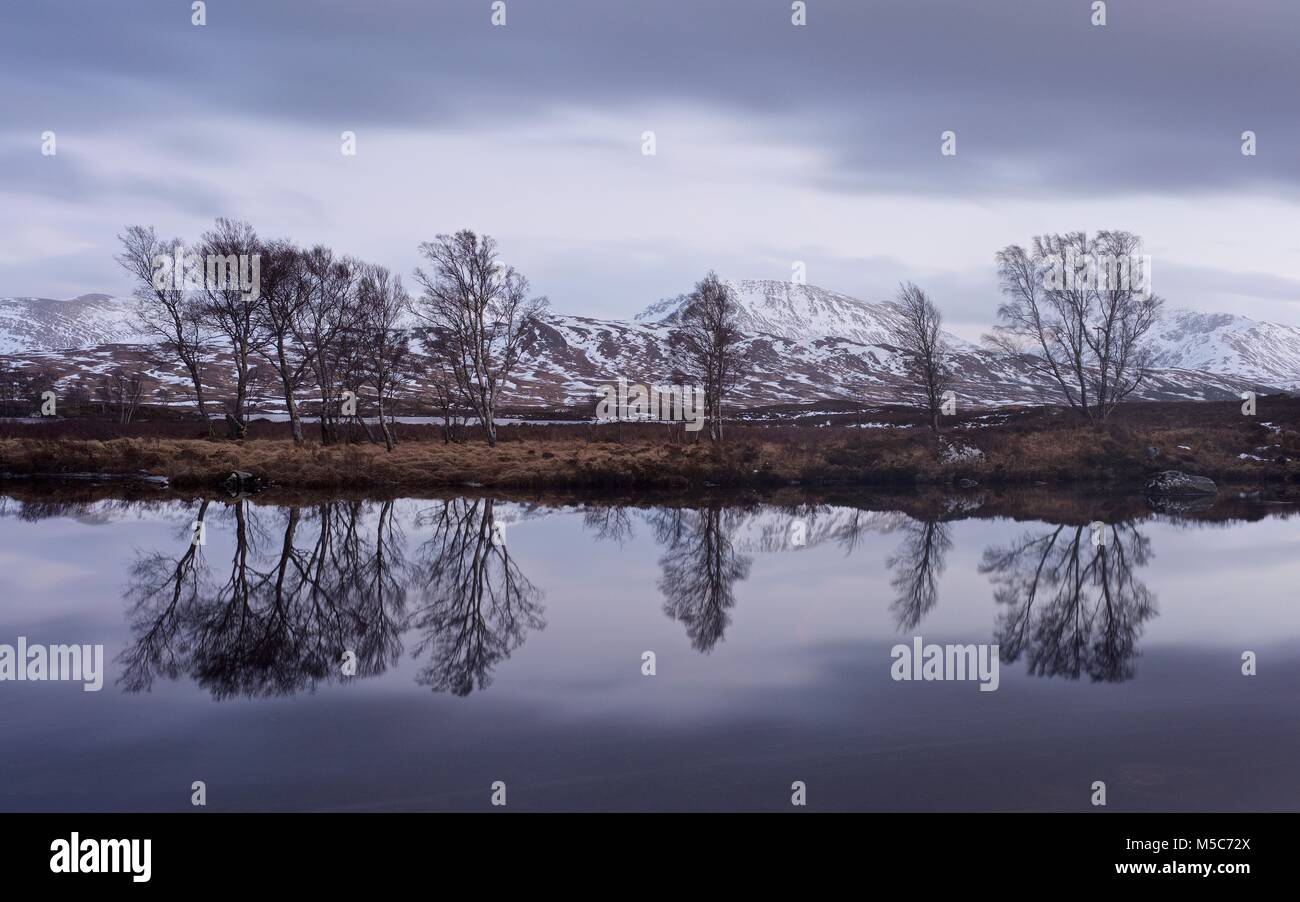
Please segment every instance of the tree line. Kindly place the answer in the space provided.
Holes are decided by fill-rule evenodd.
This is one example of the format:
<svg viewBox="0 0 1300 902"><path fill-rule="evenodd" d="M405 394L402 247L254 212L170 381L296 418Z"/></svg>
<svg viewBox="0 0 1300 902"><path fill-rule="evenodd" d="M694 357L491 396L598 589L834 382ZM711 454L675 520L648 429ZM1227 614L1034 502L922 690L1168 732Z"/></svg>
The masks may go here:
<svg viewBox="0 0 1300 902"><path fill-rule="evenodd" d="M390 421L394 398L422 367L432 407L442 416L447 439L458 417L466 414L478 422L490 446L497 442L497 414L528 339L548 306L547 298L532 296L527 278L501 260L496 240L465 229L418 246L425 263L413 271L420 293L413 297L391 271L318 245L305 249L286 239L263 240L249 223L220 218L194 245L158 236L152 227L131 226L120 237L118 261L133 279L139 324L160 341L159 348L186 372L200 419L213 434L207 387L214 367L224 366L235 388L222 410L230 439L242 439L247 433L249 395L258 361L270 367L288 416L295 445L305 441L301 407L309 392L317 409L321 443L337 443L341 418L351 416L378 442L358 412L348 414L345 393L363 389L377 408L379 434L389 451L397 443ZM741 366L738 306L730 288L711 271L690 292L670 339L676 379L702 387L712 441L722 441L723 400L735 385ZM227 271L249 258L257 259L258 290L226 280L204 279L198 286L176 278L159 278L159 265L191 256L228 262ZM413 324L425 325L423 359L412 353Z"/></svg>
<svg viewBox="0 0 1300 902"><path fill-rule="evenodd" d="M198 415L213 434L206 389L213 367L224 365L235 389L223 408L228 437L241 440L247 433L249 392L256 362L270 367L288 416L295 445L305 442L302 407L308 396L317 408L321 443L338 442L340 422L349 416L359 422L373 441L378 441L358 411L355 400L362 391L376 406L379 436L390 451L397 441L391 425L393 400L421 366L431 366L432 399L449 429L458 411L469 411L480 420L490 444L497 440L495 417L525 339L547 302L530 294L527 278L500 261L496 241L466 229L419 245L427 264L414 272L422 293L412 298L398 276L381 266L338 253L322 244L303 248L288 239L263 240L247 222L221 219L191 247L178 238L161 239L151 227L131 226L119 238L122 248L117 260L134 279L139 322L188 376ZM199 283L158 275L168 261L191 257L201 260L257 260L256 290L229 280L205 278ZM425 350L432 364L412 358L413 323L428 326ZM221 351L230 359L219 364Z"/></svg>
<svg viewBox="0 0 1300 902"><path fill-rule="evenodd" d="M216 368L223 368L234 394L216 404L231 439L247 436L251 392L262 382L272 382L286 409L295 445L305 442L304 404L316 409L321 443L337 443L344 420L356 421L372 441L395 447L392 417L395 401L420 377L428 392L423 400L442 416L445 441L454 438L457 420L472 416L491 445L497 443L497 416L529 339L547 308L547 298L532 296L527 278L501 260L496 240L466 229L419 244L423 262L412 274L420 292L413 297L390 270L317 244L305 248L288 239L263 239L249 223L221 218L193 244L158 236L152 227L132 226L123 231L118 261L133 279L139 324L159 340L157 348L186 374L199 417L213 435L210 392ZM1099 260L1137 257L1142 239L1127 231L1035 235L1029 246L1009 245L995 255L1004 299L986 343L1013 356L1054 386L1071 410L1098 424L1144 383L1150 367L1143 340L1156 321L1162 301L1144 284L1096 277ZM731 287L711 270L682 298L668 336L673 379L702 389L711 442L722 442L725 406L746 366L740 303ZM907 365L899 400L920 408L935 434L956 378L941 312L926 289L905 281L894 296L889 338ZM256 291L234 281L159 279L160 262L191 256L235 266L237 260L258 260ZM142 398L140 378L104 376L100 404L113 404L121 422L129 422ZM16 372L0 374L0 404L7 409L29 389ZM375 434L355 403L362 394L378 414ZM1075 266L1093 278L1060 278L1064 260L1071 276Z"/></svg>
<svg viewBox="0 0 1300 902"><path fill-rule="evenodd" d="M1103 230L1090 237L1085 231L1034 236L1028 248L1010 244L996 254L1004 301L997 309L997 323L984 344L1012 356L1056 388L1068 407L1086 421L1104 424L1117 405L1141 387L1149 376L1151 359L1144 340L1158 319L1163 299L1151 292L1149 271L1133 279L1133 266L1143 259L1141 237L1123 230ZM711 271L685 299L679 330L675 333L674 355L704 387L711 439L722 440L723 403L743 366L739 306L730 288ZM890 340L904 360L906 379L898 400L915 405L925 414L929 428L937 435L946 400L958 382L941 312L927 291L910 281L901 283L893 299L895 315L889 325Z"/></svg>

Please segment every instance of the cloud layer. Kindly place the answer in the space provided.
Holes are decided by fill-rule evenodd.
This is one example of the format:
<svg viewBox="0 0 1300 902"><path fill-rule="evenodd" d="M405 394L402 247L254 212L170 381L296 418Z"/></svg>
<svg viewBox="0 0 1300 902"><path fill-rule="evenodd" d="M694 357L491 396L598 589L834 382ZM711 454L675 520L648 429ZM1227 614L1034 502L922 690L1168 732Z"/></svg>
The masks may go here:
<svg viewBox="0 0 1300 902"><path fill-rule="evenodd" d="M560 310L626 316L660 295L679 293L708 266L735 277L788 277L792 261L803 260L813 283L874 298L903 278L930 280L953 321L975 330L997 305L992 252L1037 231L1118 227L1140 231L1171 284L1155 286L1176 304L1297 321L1295 217L1300 184L1300 57L1294 50L1300 7L1290 0L1258 0L1245 8L1212 0L1110 0L1105 27L1095 27L1085 0L913 0L884 3L808 0L807 27L791 26L789 2L718 0L683 5L569 0L507 0L507 26L494 28L487 0L396 2L208 2L206 27L191 26L189 4L152 0L112 5L49 0L7 8L0 55L6 91L0 97L1 294L61 294L126 288L112 261L115 233L134 221L193 236L218 214L250 218L265 234L328 242L408 272L420 240L464 225L489 232ZM340 155L339 135L357 132L358 156ZM56 131L58 156L40 155L40 134ZM1241 133L1256 132L1259 155L1242 156ZM939 154L944 131L957 133L957 156ZM657 155L641 155L641 133L655 131Z"/></svg>

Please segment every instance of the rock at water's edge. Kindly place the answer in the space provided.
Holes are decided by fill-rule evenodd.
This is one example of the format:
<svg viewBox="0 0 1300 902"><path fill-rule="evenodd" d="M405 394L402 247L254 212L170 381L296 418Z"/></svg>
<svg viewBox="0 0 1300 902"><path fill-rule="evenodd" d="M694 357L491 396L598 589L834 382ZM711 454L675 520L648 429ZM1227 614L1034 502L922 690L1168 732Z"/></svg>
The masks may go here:
<svg viewBox="0 0 1300 902"><path fill-rule="evenodd" d="M1149 493L1160 495L1208 495L1217 493L1217 486L1210 478L1185 473L1175 470L1168 470L1162 472L1149 482L1146 488Z"/></svg>
<svg viewBox="0 0 1300 902"><path fill-rule="evenodd" d="M231 495L250 494L260 491L266 486L260 477L246 471L237 470L232 472L222 481L222 485Z"/></svg>

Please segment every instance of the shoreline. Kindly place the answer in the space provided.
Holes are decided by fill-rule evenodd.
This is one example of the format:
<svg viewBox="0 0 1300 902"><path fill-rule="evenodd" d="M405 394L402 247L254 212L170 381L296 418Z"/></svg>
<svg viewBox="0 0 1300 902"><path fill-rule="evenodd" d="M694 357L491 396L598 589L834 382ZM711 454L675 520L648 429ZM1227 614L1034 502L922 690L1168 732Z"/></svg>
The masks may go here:
<svg viewBox="0 0 1300 902"><path fill-rule="evenodd" d="M701 488L697 490L639 489L596 491L580 488L520 488L470 486L309 489L274 485L254 493L236 493L210 486L188 488L131 476L68 479L56 474L30 477L0 477L0 497L53 515L101 502L155 505L208 503L303 509L329 504L447 501L464 498L579 510L622 509L692 509L769 507L814 517L821 508L849 508L864 511L896 511L917 520L950 522L971 519L1003 519L1083 526L1098 521L1113 523L1163 517L1210 522L1256 520L1300 515L1300 488L1281 484L1222 484L1214 495L1160 497L1146 493L1141 485L1102 483L1039 486L995 485L965 488L943 485L881 486L857 485L791 485Z"/></svg>
<svg viewBox="0 0 1300 902"><path fill-rule="evenodd" d="M177 489L215 489L234 471L246 471L268 486L292 490L364 490L480 489L660 492L801 487L807 489L948 487L958 489L1072 486L1138 492L1157 472L1176 470L1210 478L1222 486L1269 486L1300 494L1300 461L1280 453L1276 459L1243 459L1207 449L1183 452L1185 434L1122 436L1082 428L1050 432L946 434L937 439L922 434L818 435L773 434L766 440L748 439L716 447L703 442L684 444L637 440L625 443L577 438L503 441L493 448L478 440L447 444L430 440L403 441L391 452L372 444L307 445L296 447L282 439L222 440L161 438L0 438L0 476L4 479L120 480L164 478Z"/></svg>

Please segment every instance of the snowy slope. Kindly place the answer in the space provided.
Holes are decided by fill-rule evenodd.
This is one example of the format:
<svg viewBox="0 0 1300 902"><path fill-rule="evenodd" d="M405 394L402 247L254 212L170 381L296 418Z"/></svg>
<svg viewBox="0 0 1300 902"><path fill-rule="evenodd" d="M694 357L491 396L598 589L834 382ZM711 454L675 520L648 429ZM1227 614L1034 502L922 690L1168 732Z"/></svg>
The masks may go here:
<svg viewBox="0 0 1300 902"><path fill-rule="evenodd" d="M739 321L744 331L771 335L798 341L810 341L823 338L843 338L865 345L890 344L901 317L900 309L893 302L871 303L837 292L809 285L777 280L737 280L728 282L740 307ZM663 300L653 304L635 318L640 323L675 323L686 302L685 296ZM949 333L946 338L954 349L972 350L976 347Z"/></svg>
<svg viewBox="0 0 1300 902"><path fill-rule="evenodd" d="M891 337L900 311L891 303L869 303L838 292L787 282L746 280L732 283L741 307L743 367L732 401L744 406L848 398L871 403L907 403L914 389ZM670 298L651 305L631 322L550 313L529 334L506 401L510 404L553 404L585 401L618 377L641 383L667 382L675 374L669 339L684 299ZM89 294L67 301L21 298L0 301L0 364L45 374L63 385L83 379L94 385L102 374L116 372L144 373L151 386L163 385L175 400L186 396L188 381L183 372L164 363L135 331L131 300ZM1152 336L1157 368L1138 396L1150 399L1234 399L1244 389L1300 388L1300 329L1236 317L1171 310ZM960 404L1059 403L1058 391L1019 359L949 337ZM227 392L230 366L225 356L208 370L215 397ZM434 343L426 329L415 328L413 348L418 360ZM421 363L412 390L434 367Z"/></svg>
<svg viewBox="0 0 1300 902"><path fill-rule="evenodd" d="M150 340L141 334L134 320L134 301L101 294L87 294L68 300L22 297L0 299L0 355L42 350L85 349L108 343L144 342Z"/></svg>
<svg viewBox="0 0 1300 902"><path fill-rule="evenodd" d="M1231 314L1209 314L1173 308L1165 312L1150 341L1156 366L1237 374L1288 389L1300 389L1300 328L1258 321Z"/></svg>

